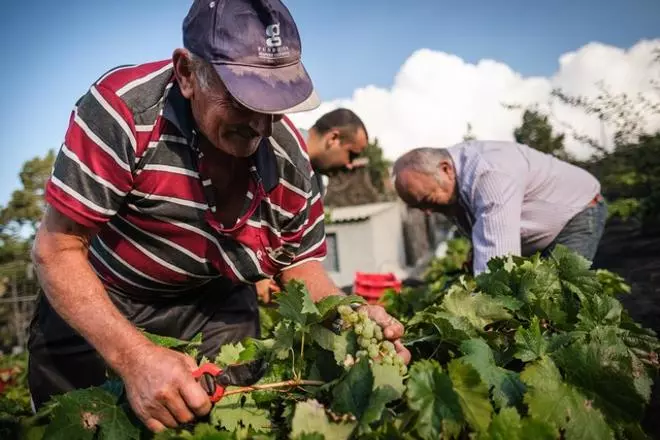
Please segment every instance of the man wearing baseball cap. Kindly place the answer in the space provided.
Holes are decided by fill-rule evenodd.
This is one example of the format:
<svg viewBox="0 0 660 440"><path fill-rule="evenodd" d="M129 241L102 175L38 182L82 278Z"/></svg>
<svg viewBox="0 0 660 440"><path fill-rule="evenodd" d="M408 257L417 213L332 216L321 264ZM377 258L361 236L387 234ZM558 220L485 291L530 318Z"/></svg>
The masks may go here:
<svg viewBox="0 0 660 440"><path fill-rule="evenodd" d="M132 409L150 430L158 431L209 413L211 400L190 373L198 366L193 358L152 344L139 330L184 339L203 333L201 353L213 359L222 344L257 335L259 326L254 282L277 275L285 282L296 278L304 282L315 300L340 293L320 264L326 252L322 202L300 134L284 114L312 109L320 103L301 60L300 36L290 13L281 2L273 0L195 0L183 23L183 47L175 50L171 60L115 68L98 79L76 103L46 191L47 208L34 242L33 257L43 291L29 330L29 385L34 405L38 409L54 394L101 384L108 368L122 377ZM384 327L384 336L392 340L406 363L410 355L399 340L404 328L380 307L368 306L369 314Z"/></svg>

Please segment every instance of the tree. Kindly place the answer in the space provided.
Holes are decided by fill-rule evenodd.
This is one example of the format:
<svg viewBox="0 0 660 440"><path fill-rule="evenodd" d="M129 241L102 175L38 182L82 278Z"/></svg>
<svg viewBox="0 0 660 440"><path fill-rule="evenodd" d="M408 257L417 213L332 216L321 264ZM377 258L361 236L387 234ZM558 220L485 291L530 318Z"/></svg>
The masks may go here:
<svg viewBox="0 0 660 440"><path fill-rule="evenodd" d="M647 132L648 122L652 116L660 114L660 48L656 48L654 54L651 69L655 70L655 78L650 79L650 93L639 93L633 96L625 93L613 93L603 81L595 83L600 93L594 98L576 95L571 95L560 89L554 89L551 96L563 104L583 110L586 114L596 116L601 124L609 126L613 132L614 149L628 148L637 144L643 136L648 136L654 134ZM582 133L578 133L567 124L575 139L593 148L599 157L604 157L611 151L600 142Z"/></svg>
<svg viewBox="0 0 660 440"><path fill-rule="evenodd" d="M514 134L515 140L519 143L527 145L542 152L563 158L567 156L564 146L564 134L553 135L553 129L547 116L536 110L526 109L523 114L521 126L514 130Z"/></svg>
<svg viewBox="0 0 660 440"><path fill-rule="evenodd" d="M377 137L374 141L369 143L367 147L363 152L363 157L366 157L369 161L368 167L371 181L374 187L383 195L386 191L385 181L389 178L389 169L392 163L384 157L382 149L379 145Z"/></svg>
<svg viewBox="0 0 660 440"><path fill-rule="evenodd" d="M650 80L651 92L632 96L622 93L613 93L602 81L596 84L601 92L594 98L570 95L561 90L553 90L553 97L563 104L582 110L587 114L595 116L604 125L608 125L613 132L614 149L608 148L599 141L581 133L577 133L573 130L572 137L592 147L596 152L591 160L581 164L599 178L603 193L608 200L610 215L626 218L634 215L642 219L642 230L657 232L660 226L660 181L660 132L647 132L648 121L660 114L660 47L655 53L654 67L657 67L657 79Z"/></svg>
<svg viewBox="0 0 660 440"><path fill-rule="evenodd" d="M641 136L647 135L645 128L650 115L660 113L660 100L655 100L646 95L640 94L632 97L625 93L612 93L604 83L600 82L596 84L601 93L595 98L568 95L560 89L553 90L552 95L562 103L583 110L586 114L596 116L601 123L611 127L614 133L613 140L615 150L627 146L635 145ZM609 150L599 141L584 135L573 130L573 138L590 146L602 157L608 154Z"/></svg>
<svg viewBox="0 0 660 440"><path fill-rule="evenodd" d="M0 263L22 259L27 260L30 246L35 232L44 210L44 194L46 182L50 176L55 158L55 152L51 150L43 157L37 157L25 162L19 175L22 184L22 188L14 191L7 205L0 208Z"/></svg>
<svg viewBox="0 0 660 440"><path fill-rule="evenodd" d="M24 163L19 175L23 188L14 191L5 207L0 206L0 296L12 296L12 304L0 304L0 346L25 345L25 329L32 315L32 301L19 301L19 297L31 296L36 293L36 281L31 275L29 254L36 229L43 214L45 185L51 173L55 159L55 152L51 150L43 157L36 157Z"/></svg>

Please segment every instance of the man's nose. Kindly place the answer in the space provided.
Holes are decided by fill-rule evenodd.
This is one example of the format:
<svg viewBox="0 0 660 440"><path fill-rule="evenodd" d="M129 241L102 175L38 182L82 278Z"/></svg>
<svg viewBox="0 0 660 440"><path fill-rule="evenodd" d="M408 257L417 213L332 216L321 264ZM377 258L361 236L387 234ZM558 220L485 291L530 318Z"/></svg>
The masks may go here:
<svg viewBox="0 0 660 440"><path fill-rule="evenodd" d="M254 113L254 115L250 121L250 125L260 136L265 137L271 137L273 130L273 115L266 114Z"/></svg>

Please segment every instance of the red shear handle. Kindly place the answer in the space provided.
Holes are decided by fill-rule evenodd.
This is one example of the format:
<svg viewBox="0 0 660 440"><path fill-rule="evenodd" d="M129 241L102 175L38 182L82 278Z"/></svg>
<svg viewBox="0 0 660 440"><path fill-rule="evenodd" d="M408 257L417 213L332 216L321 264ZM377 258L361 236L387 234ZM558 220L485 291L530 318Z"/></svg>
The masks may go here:
<svg viewBox="0 0 660 440"><path fill-rule="evenodd" d="M215 378L223 372L219 367L212 363L207 363L192 372L193 376L196 380L200 378L205 374L209 374ZM220 400L223 396L225 391L224 387L217 383L215 383L214 392L210 397L211 402L215 403Z"/></svg>

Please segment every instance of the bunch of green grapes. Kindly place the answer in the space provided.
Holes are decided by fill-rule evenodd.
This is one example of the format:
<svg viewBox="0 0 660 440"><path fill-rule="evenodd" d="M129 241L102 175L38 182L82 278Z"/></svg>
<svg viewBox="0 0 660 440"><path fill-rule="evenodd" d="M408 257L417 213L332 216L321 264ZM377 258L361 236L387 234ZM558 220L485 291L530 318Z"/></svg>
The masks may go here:
<svg viewBox="0 0 660 440"><path fill-rule="evenodd" d="M394 365L398 367L401 375L405 375L408 370L401 357L397 355L395 347L393 343L385 339L381 327L375 321L371 320L366 310L362 309L358 311L347 305L342 305L337 309L343 322L343 329L352 329L358 337L358 344L360 348L356 353L357 360L367 356L371 359L387 365ZM349 365L353 363L352 355L345 363Z"/></svg>

